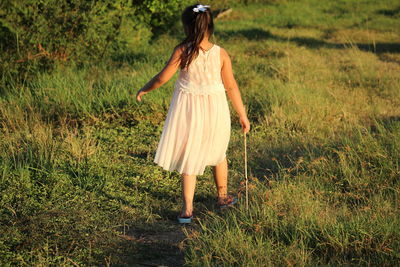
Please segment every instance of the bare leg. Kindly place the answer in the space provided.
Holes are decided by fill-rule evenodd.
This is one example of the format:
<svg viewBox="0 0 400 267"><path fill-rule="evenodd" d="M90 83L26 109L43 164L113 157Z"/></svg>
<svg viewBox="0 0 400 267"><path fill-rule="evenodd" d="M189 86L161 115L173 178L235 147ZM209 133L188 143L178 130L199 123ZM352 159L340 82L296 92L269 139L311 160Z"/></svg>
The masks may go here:
<svg viewBox="0 0 400 267"><path fill-rule="evenodd" d="M218 199L222 199L227 197L227 188L228 172L228 168L227 159L225 158L224 160L217 165L213 167L213 170L214 178L217 190Z"/></svg>
<svg viewBox="0 0 400 267"><path fill-rule="evenodd" d="M182 211L180 216L183 217L188 217L192 215L193 209L193 202L195 189L196 181L196 175L192 175L182 174L182 190L183 206Z"/></svg>

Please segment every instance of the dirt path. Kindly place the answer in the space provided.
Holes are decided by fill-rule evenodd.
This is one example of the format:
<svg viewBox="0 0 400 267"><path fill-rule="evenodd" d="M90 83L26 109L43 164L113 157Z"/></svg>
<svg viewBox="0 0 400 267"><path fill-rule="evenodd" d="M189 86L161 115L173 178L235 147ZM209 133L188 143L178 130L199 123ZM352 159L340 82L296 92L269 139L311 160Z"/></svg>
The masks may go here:
<svg viewBox="0 0 400 267"><path fill-rule="evenodd" d="M163 223L168 224L168 230L156 230L157 226L152 230L140 231L136 230L128 231L122 236L124 239L134 241L138 246L139 253L136 255L132 255L132 257L128 257L127 262L131 266L184 266L184 257L183 252L184 246L184 242L186 238L184 231L190 232L196 228L195 222L186 226L182 226L175 222L170 221L166 221Z"/></svg>

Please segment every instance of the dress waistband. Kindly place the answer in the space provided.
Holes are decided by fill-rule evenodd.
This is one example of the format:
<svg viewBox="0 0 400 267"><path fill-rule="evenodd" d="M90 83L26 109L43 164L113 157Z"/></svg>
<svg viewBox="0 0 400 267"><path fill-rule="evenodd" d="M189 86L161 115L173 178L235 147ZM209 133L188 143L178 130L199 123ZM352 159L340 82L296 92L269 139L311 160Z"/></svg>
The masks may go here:
<svg viewBox="0 0 400 267"><path fill-rule="evenodd" d="M206 85L200 85L192 83L187 83L177 80L175 84L175 89L185 92L194 94L199 95L204 95L220 93L225 92L225 88L223 83L210 84Z"/></svg>

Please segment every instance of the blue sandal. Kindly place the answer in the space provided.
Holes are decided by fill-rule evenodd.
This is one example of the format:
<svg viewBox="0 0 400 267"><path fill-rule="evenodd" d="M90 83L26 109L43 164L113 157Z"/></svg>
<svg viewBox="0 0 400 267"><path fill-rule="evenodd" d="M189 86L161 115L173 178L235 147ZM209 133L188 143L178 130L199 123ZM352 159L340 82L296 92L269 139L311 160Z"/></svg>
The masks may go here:
<svg viewBox="0 0 400 267"><path fill-rule="evenodd" d="M193 215L189 217L180 217L180 216L179 214L177 218L179 223L182 224L187 224L192 222L193 216Z"/></svg>

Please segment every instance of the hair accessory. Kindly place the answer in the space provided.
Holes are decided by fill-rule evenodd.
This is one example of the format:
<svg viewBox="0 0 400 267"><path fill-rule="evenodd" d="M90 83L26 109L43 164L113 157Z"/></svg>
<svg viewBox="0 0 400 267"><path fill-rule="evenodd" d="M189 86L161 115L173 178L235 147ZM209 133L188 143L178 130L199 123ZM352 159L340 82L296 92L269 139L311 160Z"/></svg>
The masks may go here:
<svg viewBox="0 0 400 267"><path fill-rule="evenodd" d="M193 8L193 11L198 13L198 12L202 11L200 12L204 12L208 9L205 9L211 7L208 5L204 5L198 4L197 6Z"/></svg>

